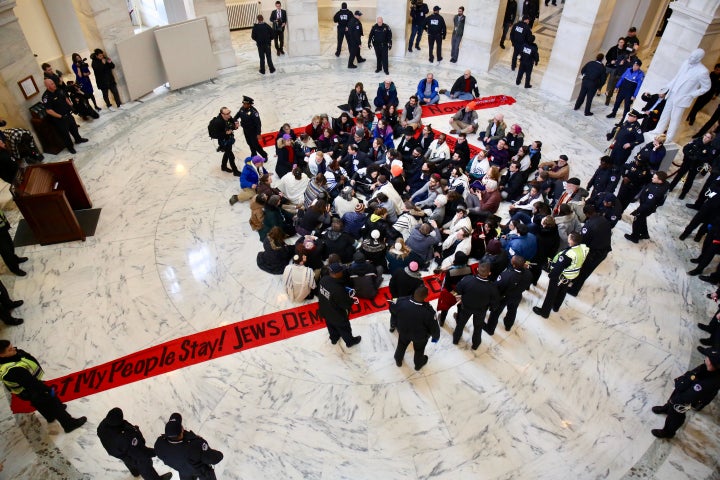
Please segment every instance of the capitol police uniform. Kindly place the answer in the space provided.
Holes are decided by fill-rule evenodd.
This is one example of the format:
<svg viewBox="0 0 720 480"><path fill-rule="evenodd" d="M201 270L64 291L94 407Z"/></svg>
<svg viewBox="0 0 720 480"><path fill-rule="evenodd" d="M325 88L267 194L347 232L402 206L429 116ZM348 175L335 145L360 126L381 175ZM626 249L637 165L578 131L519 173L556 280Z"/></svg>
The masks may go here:
<svg viewBox="0 0 720 480"><path fill-rule="evenodd" d="M158 437L154 447L157 457L170 467L178 471L181 480L217 480L213 467L223 459L223 453L210 448L205 440L191 431L184 430L182 426L182 416L178 413L173 413L165 427L165 434Z"/></svg>
<svg viewBox="0 0 720 480"><path fill-rule="evenodd" d="M497 279L496 285L500 293L501 299L497 307L492 310L489 317L486 328L488 334L493 335L498 323L500 315L505 308L507 308L507 312L504 319L504 324L506 331L510 331L515 322L517 310L522 298L523 293L530 288L533 281L532 273L526 268L517 269L510 265L507 269L503 271Z"/></svg>
<svg viewBox="0 0 720 480"><path fill-rule="evenodd" d="M517 63L517 57L521 54L522 48L526 43L529 43L529 38L531 34L531 27L524 20L528 17L523 17L523 19L512 26L510 34L510 39L513 46L512 62L511 67L512 71L515 71Z"/></svg>
<svg viewBox="0 0 720 480"><path fill-rule="evenodd" d="M355 64L355 59L359 63L366 61L361 55L361 51L360 51L363 33L363 27L361 22L357 17L362 16L362 12L358 10L354 12L354 16L349 19L347 27L347 40L349 52L348 68L358 68Z"/></svg>
<svg viewBox="0 0 720 480"><path fill-rule="evenodd" d="M582 238L582 243L588 247L588 252L582 265L578 276L573 280L572 284L568 289L567 293L573 296L577 296L585 281L607 256L612 249L611 246L612 226L608 220L597 211L594 215L588 216L580 231Z"/></svg>
<svg viewBox="0 0 720 480"><path fill-rule="evenodd" d="M663 206L669 186L667 182L663 182L659 184L652 182L644 186L638 197L640 205L632 214L635 218L632 225L632 233L624 236L628 239L635 242L640 239L649 239L649 235L647 227L647 217L654 213L658 207Z"/></svg>
<svg viewBox="0 0 720 480"><path fill-rule="evenodd" d="M243 104L233 118L234 121L239 120L246 141L251 151L251 156L261 155L266 161L268 156L260 144L258 138L261 134L261 121L257 109L253 106L254 100L247 96L243 96Z"/></svg>
<svg viewBox="0 0 720 480"><path fill-rule="evenodd" d="M60 116L60 119L48 113L47 117L59 135L66 148L72 153L76 153L72 139L77 143L83 143L89 141L80 136L77 125L72 115L72 104L64 91L59 88L52 92L46 90L42 96L42 102L46 110L51 110Z"/></svg>
<svg viewBox="0 0 720 480"><path fill-rule="evenodd" d="M387 24L379 25L376 23L371 29L369 34L368 47L374 47L376 58L376 73L380 72L380 70L383 70L385 74L389 74L388 59L388 52L392 47L392 32L390 28Z"/></svg>
<svg viewBox="0 0 720 480"><path fill-rule="evenodd" d="M533 306L533 312L547 319L551 309L556 312L560 309L566 295L569 285L579 274L580 270L589 250L587 246L580 244L581 245L570 246L557 253L550 265L550 270L548 274L548 285L546 295L542 307Z"/></svg>
<svg viewBox="0 0 720 480"><path fill-rule="evenodd" d="M528 40L522 47L520 51L520 56L519 67L516 80L516 85L520 85L523 75L525 76L525 88L531 88L531 76L534 64L536 66L539 62L538 46L534 42L535 36L531 34L528 36Z"/></svg>
<svg viewBox="0 0 720 480"><path fill-rule="evenodd" d="M335 54L336 57L339 57L341 51L343 39L346 35L346 32L349 19L352 17L352 12L346 8L346 4L347 3L343 2L343 8L336 12L333 18L333 22L337 24L337 46Z"/></svg>
<svg viewBox="0 0 720 480"><path fill-rule="evenodd" d="M593 201L597 212L605 217L609 221L611 228L614 228L621 218L622 216L622 207L616 196L610 192L602 192L594 197Z"/></svg>
<svg viewBox="0 0 720 480"><path fill-rule="evenodd" d="M633 149L638 145L644 141L644 136L640 125L637 121L633 122L625 121L621 126L617 127L619 129L615 137L610 157L615 168L621 168L627 161ZM633 109L629 114L639 118L643 115ZM631 144L628 149L622 147L626 144Z"/></svg>

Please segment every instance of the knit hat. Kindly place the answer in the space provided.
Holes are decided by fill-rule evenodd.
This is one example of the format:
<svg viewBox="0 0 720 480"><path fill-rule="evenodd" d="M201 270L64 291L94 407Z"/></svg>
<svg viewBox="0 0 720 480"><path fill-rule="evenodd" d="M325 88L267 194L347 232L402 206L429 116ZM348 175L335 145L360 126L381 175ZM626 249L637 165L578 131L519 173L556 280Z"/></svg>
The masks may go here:
<svg viewBox="0 0 720 480"><path fill-rule="evenodd" d="M252 163L257 164L264 163L265 161L265 160L262 156L256 155L251 158Z"/></svg>
<svg viewBox="0 0 720 480"><path fill-rule="evenodd" d="M443 194L441 194L436 196L435 201L436 205L442 207L446 205L447 203L447 196Z"/></svg>
<svg viewBox="0 0 720 480"><path fill-rule="evenodd" d="M365 206L364 203L358 203L355 207L355 212L360 213L361 213L365 210Z"/></svg>
<svg viewBox="0 0 720 480"><path fill-rule="evenodd" d="M106 416L106 424L110 426L118 426L122 425L124 419L123 416L123 412L120 408L116 407L111 409Z"/></svg>
<svg viewBox="0 0 720 480"><path fill-rule="evenodd" d="M501 245L500 241L496 239L492 239L487 243L486 252L490 254L495 255L500 253L502 248Z"/></svg>
<svg viewBox="0 0 720 480"><path fill-rule="evenodd" d="M166 424L165 431L165 435L169 437L176 437L180 435L183 431L182 422L182 418L180 414L176 412L171 415L169 420Z"/></svg>

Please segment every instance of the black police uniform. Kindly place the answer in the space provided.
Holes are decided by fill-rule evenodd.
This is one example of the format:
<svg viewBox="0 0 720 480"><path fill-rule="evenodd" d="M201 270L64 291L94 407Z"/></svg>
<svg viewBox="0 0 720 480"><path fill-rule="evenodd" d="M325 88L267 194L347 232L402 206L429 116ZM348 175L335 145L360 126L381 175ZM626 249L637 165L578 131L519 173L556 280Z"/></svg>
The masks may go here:
<svg viewBox="0 0 720 480"><path fill-rule="evenodd" d="M582 243L586 245L589 249L578 275L573 281L571 286L568 289L567 293L573 296L577 296L585 281L607 256L612 249L611 245L612 227L609 221L602 215L596 213L595 215L587 218L580 232L582 236Z"/></svg>
<svg viewBox="0 0 720 480"><path fill-rule="evenodd" d="M24 271L20 269L20 264L28 260L28 257L20 257L15 254L15 247L12 238L9 233L10 229L10 223L3 211L0 209L0 256L10 271L17 275L22 276L27 275Z"/></svg>
<svg viewBox="0 0 720 480"><path fill-rule="evenodd" d="M513 51L511 69L515 71L517 63L517 59L524 45L529 42L529 38L532 33L529 25L522 20L513 25L510 34L510 39L513 46Z"/></svg>
<svg viewBox="0 0 720 480"><path fill-rule="evenodd" d="M696 138L683 147L683 162L675 174L674 178L670 184L669 190L672 191L682 178L687 175L680 193L679 199L684 199L692 186L699 169L704 163L712 164L713 160L717 157L718 153L712 142L704 143L702 138Z"/></svg>
<svg viewBox="0 0 720 480"><path fill-rule="evenodd" d="M356 68L355 62L356 58L359 64L365 61L361 56L360 49L361 43L361 39L363 35L363 29L361 21L354 16L348 21L347 30L347 39L349 52L350 54L348 62L348 68Z"/></svg>
<svg viewBox="0 0 720 480"><path fill-rule="evenodd" d="M153 467L152 459L155 455L154 449L146 446L145 440L138 427L134 426L124 419L122 410L114 407L101 422L97 429L97 434L103 446L110 455L123 461L130 472L134 476L140 476L145 480L165 480L171 478L172 472L160 476Z"/></svg>
<svg viewBox="0 0 720 480"><path fill-rule="evenodd" d="M236 176L240 176L240 171L236 168L235 157L232 149L235 142L234 134L232 132L236 129L235 122L232 118L224 119L220 113L218 116L213 119L210 128L211 138L218 139L218 150L223 152L221 167L223 171L233 172ZM227 167L228 161L231 168ZM227 133L229 130L231 133Z"/></svg>
<svg viewBox="0 0 720 480"><path fill-rule="evenodd" d="M352 12L348 8L343 8L334 14L333 20L337 25L337 46L335 54L336 57L340 55L343 39L346 36L348 23L353 16Z"/></svg>
<svg viewBox="0 0 720 480"><path fill-rule="evenodd" d="M652 182L644 186L638 197L640 205L632 214L635 218L632 225L632 232L629 237L636 239L649 239L649 235L647 227L647 217L654 213L658 207L663 205L666 197L669 185L665 182L658 184Z"/></svg>
<svg viewBox="0 0 720 480"><path fill-rule="evenodd" d="M377 73L383 70L385 74L389 74L388 59L388 52L392 47L392 32L390 28L387 24L383 23L382 27L376 23L371 29L369 35L368 46L369 48L374 46L376 57L376 73Z"/></svg>
<svg viewBox="0 0 720 480"><path fill-rule="evenodd" d="M524 0L523 2L522 15L529 18L529 25L531 29L534 23L534 22L539 16L539 0Z"/></svg>
<svg viewBox="0 0 720 480"><path fill-rule="evenodd" d="M525 76L525 88L531 88L531 76L533 67L539 63L538 46L531 40L523 46L520 54L519 67L516 80L516 85L520 85L523 75ZM535 36L531 36L532 39Z"/></svg>
<svg viewBox="0 0 720 480"><path fill-rule="evenodd" d="M481 343L481 336L483 328L485 328L485 317L488 309L495 309L500 301L500 295L497 286L488 279L484 279L477 276L466 276L458 284L456 288L456 292L461 295L462 299L457 315L457 324L453 334L453 343L457 345L462 336L463 330L470 317L473 317L472 349L477 349Z"/></svg>
<svg viewBox="0 0 720 480"><path fill-rule="evenodd" d="M275 33L272 28L266 22L261 22L253 25L251 35L251 37L256 43L260 60L260 73L265 75L265 62L266 58L270 73L274 73L275 69L272 61L271 44L275 37Z"/></svg>
<svg viewBox="0 0 720 480"><path fill-rule="evenodd" d="M215 472L212 466L220 462L224 457L221 452L210 448L205 440L191 431L185 430L181 439L171 438L162 434L157 440L154 446L157 457L170 467L178 471L181 480L216 480Z"/></svg>
<svg viewBox="0 0 720 480"><path fill-rule="evenodd" d="M715 182L706 192L707 199L694 216L679 237L682 241L689 236L695 229L701 225L713 224L720 212L720 182ZM695 236L695 240L699 241L707 230L707 226L701 228Z"/></svg>
<svg viewBox="0 0 720 480"><path fill-rule="evenodd" d="M415 370L419 370L428 362L428 358L424 353L429 337L435 342L440 338L440 329L435 317L435 311L429 303L416 301L413 297L401 297L395 303L391 303L389 309L391 314L397 318L398 344L394 356L397 366L401 366L408 345L412 342L414 350L414 362Z"/></svg>
<svg viewBox="0 0 720 480"><path fill-rule="evenodd" d="M594 205L597 212L605 217L609 221L611 228L614 228L621 218L622 216L622 207L616 197L610 192L602 192L593 198ZM609 205L606 205L606 200Z"/></svg>
<svg viewBox="0 0 720 480"><path fill-rule="evenodd" d="M614 167L605 168L601 166L597 168L590 180L588 182L586 189L591 192L590 200L593 200L598 194L606 192L614 192L620 179L620 172Z"/></svg>
<svg viewBox="0 0 720 480"><path fill-rule="evenodd" d="M353 337L352 330L349 319L349 312L354 302L346 290L345 286L338 280L329 275L325 275L319 282L318 295L319 307L318 312L319 316L325 320L331 342L335 345L341 336L348 347L352 346L359 342L359 337Z"/></svg>
<svg viewBox="0 0 720 480"><path fill-rule="evenodd" d="M514 22L516 17L517 11L517 4L516 0L508 0L507 3L503 23L503 30L499 44L502 49L505 49L505 45L504 45L507 34Z"/></svg>
<svg viewBox="0 0 720 480"><path fill-rule="evenodd" d="M429 8L426 3L416 4L411 3L410 12L410 16L412 20L411 27L411 33L408 45L408 51L412 51L413 42L416 50L420 50L420 42L425 26L425 21L429 12Z"/></svg>
<svg viewBox="0 0 720 480"><path fill-rule="evenodd" d="M649 166L645 163L636 160L631 163L625 165L622 177L622 181L618 193L617 198L622 208L623 212L634 199L643 187L652 180L652 175Z"/></svg>
<svg viewBox="0 0 720 480"><path fill-rule="evenodd" d="M499 275L497 279L496 284L500 294L501 299L497 307L491 311L487 324L486 330L488 334L493 335L498 323L500 315L506 307L508 309L504 318L504 324L506 331L510 331L515 322L517 310L522 298L523 292L529 289L533 281L532 273L527 268L516 269L511 265Z"/></svg>
<svg viewBox="0 0 720 480"><path fill-rule="evenodd" d="M46 110L51 110L61 116L60 118L53 116L48 113L47 117L61 138L67 149L72 153L76 153L74 147L73 140L77 143L81 143L86 140L80 136L77 125L72 115L72 108L71 103L65 92L58 88L55 92L45 91L42 96L42 102Z"/></svg>
<svg viewBox="0 0 720 480"><path fill-rule="evenodd" d="M247 108L241 107L235 115L233 119L235 121L240 120L240 124L246 141L251 151L251 156L259 155L267 160L268 156L260 144L257 137L261 134L261 120L259 116L259 113L255 107L251 105Z"/></svg>
<svg viewBox="0 0 720 480"><path fill-rule="evenodd" d="M598 89L602 87L606 80L606 69L602 62L597 60L593 60L584 65L581 71L582 76L581 89L573 110L579 110L581 106L585 103L585 116L591 115L590 108L594 97Z"/></svg>
<svg viewBox="0 0 720 480"><path fill-rule="evenodd" d="M425 29L428 33L429 55L429 61L434 62L433 51L434 45L437 45L436 49L438 61L442 61L442 41L446 36L446 25L443 17L439 13L435 12L426 18L425 23Z"/></svg>
<svg viewBox="0 0 720 480"><path fill-rule="evenodd" d="M708 371L707 365L703 364L675 379L674 384L674 390L665 405L653 407L652 411L657 414L668 414L663 429L652 431L653 435L663 438L672 438L685 420L687 411L691 410L700 411L714 399L720 389L720 370Z"/></svg>
<svg viewBox="0 0 720 480"><path fill-rule="evenodd" d="M614 144L610 155L613 165L618 168L622 167L628 159L633 149L645 140L640 125L637 121L633 122L625 121L619 128L615 137ZM630 147L626 149L622 146L629 143Z"/></svg>

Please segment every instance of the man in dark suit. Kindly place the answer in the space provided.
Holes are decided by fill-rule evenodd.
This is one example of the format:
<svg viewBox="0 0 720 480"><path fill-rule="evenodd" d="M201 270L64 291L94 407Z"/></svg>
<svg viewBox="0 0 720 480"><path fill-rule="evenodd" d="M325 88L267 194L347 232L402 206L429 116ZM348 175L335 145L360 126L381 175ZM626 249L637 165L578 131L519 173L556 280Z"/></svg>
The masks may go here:
<svg viewBox="0 0 720 480"><path fill-rule="evenodd" d="M275 9L270 15L270 21L271 21L274 33L274 45L276 49L277 55L284 55L284 32L287 21L287 15L286 10L282 9L280 1L275 1Z"/></svg>
<svg viewBox="0 0 720 480"><path fill-rule="evenodd" d="M593 99L598 89L605 83L606 77L606 71L603 64L604 54L599 53L594 61L591 61L584 65L581 71L583 77L580 92L573 110L579 110L585 102L585 116L592 116L593 114L590 110Z"/></svg>
<svg viewBox="0 0 720 480"><path fill-rule="evenodd" d="M645 106L642 109L641 113L645 116L640 129L644 132L648 132L652 130L656 127L665 106L668 89L664 88L655 94L650 94L648 91L642 94L641 99L646 102Z"/></svg>

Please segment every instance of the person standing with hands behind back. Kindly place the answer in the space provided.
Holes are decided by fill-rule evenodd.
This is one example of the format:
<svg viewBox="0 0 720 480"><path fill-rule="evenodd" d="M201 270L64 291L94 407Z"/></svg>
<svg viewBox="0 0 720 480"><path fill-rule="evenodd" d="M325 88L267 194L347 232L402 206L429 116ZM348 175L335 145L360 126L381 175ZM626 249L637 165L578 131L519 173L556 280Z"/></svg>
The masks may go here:
<svg viewBox="0 0 720 480"><path fill-rule="evenodd" d="M275 47L277 55L284 55L284 32L287 21L287 14L285 10L281 8L281 1L275 1L275 10L271 13L270 18L273 27Z"/></svg>
<svg viewBox="0 0 720 480"><path fill-rule="evenodd" d="M390 313L396 317L398 334L399 334L398 343L394 356L397 367L402 366L403 357L409 344L413 342L415 371L419 371L428 361L428 356L423 353L430 337L435 344L440 338L440 330L433 307L427 302L428 290L424 284L417 287L412 296L399 298L396 303L390 303Z"/></svg>
<svg viewBox="0 0 720 480"><path fill-rule="evenodd" d="M271 43L275 35L273 30L266 22L265 24L263 15L257 15L257 21L252 28L251 37L256 43L260 60L260 68L259 73L265 75L265 61L266 57L270 73L274 73L275 71L271 56Z"/></svg>

